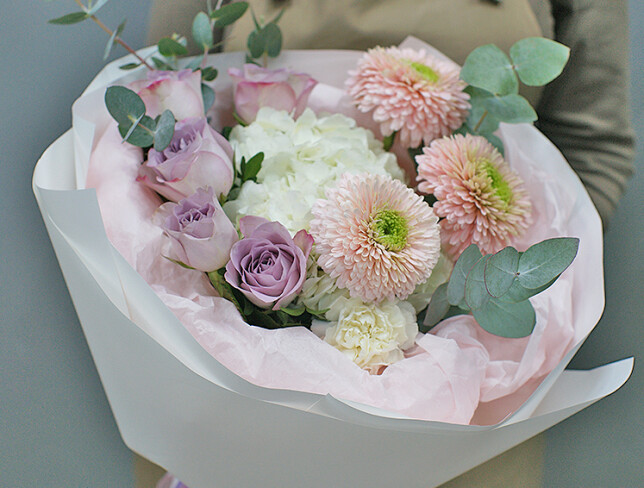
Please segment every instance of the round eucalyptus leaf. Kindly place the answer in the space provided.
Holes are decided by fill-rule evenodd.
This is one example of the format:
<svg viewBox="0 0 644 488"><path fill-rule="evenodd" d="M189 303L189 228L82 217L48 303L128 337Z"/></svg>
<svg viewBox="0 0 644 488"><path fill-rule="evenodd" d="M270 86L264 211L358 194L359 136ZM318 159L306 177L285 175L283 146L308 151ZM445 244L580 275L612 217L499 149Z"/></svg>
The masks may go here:
<svg viewBox="0 0 644 488"><path fill-rule="evenodd" d="M498 336L509 338L520 338L529 335L533 330L536 323L536 315L534 309L528 300L517 303L505 302L495 298L490 298L485 305L480 308L473 311L473 315L475 319L482 328L488 332Z"/></svg>
<svg viewBox="0 0 644 488"><path fill-rule="evenodd" d="M250 33L247 40L247 45L251 58L260 58L263 54L265 52L266 44L262 30L255 30Z"/></svg>
<svg viewBox="0 0 644 488"><path fill-rule="evenodd" d="M527 85L532 86L541 86L547 84L561 74L569 58L570 50L567 46L546 38L533 37L520 40L510 48L510 56L520 80Z"/></svg>
<svg viewBox="0 0 644 488"><path fill-rule="evenodd" d="M579 242L578 238L564 238L558 238L548 239L532 246L523 253L519 259L518 278L519 283L525 288L534 289L544 286L561 274L573 261L578 251Z"/></svg>
<svg viewBox="0 0 644 488"><path fill-rule="evenodd" d="M136 125L132 125L131 123L126 126L120 125L118 128L121 135L125 141L135 146L144 148L152 146L154 143L154 133L156 125L155 121L150 116L143 116Z"/></svg>
<svg viewBox="0 0 644 488"><path fill-rule="evenodd" d="M517 94L510 94L503 96L495 96L487 98L482 101L483 105L491 114L502 122L513 124L524 123L529 123L537 120L537 114L530 104L527 99Z"/></svg>
<svg viewBox="0 0 644 488"><path fill-rule="evenodd" d="M172 38L164 37L158 43L158 49L160 54L164 56L169 57L182 56L187 54L188 52L186 47Z"/></svg>
<svg viewBox="0 0 644 488"><path fill-rule="evenodd" d="M269 57L277 57L281 51L282 45L282 34L280 28L274 23L268 23L263 29L263 34L265 41L265 50Z"/></svg>
<svg viewBox="0 0 644 488"><path fill-rule="evenodd" d="M208 50L213 47L213 35L209 17L205 12L200 12L194 17L192 28L192 35L195 43L203 49L207 49Z"/></svg>
<svg viewBox="0 0 644 488"><path fill-rule="evenodd" d="M427 330L440 322L447 313L450 307L450 305L447 299L447 283L443 283L433 293L427 309L423 323Z"/></svg>
<svg viewBox="0 0 644 488"><path fill-rule="evenodd" d="M112 116L119 124L129 128L133 122L140 119L146 112L146 108L144 103L140 96L133 91L123 86L112 86L107 88L105 95L105 103L108 110Z"/></svg>
<svg viewBox="0 0 644 488"><path fill-rule="evenodd" d="M174 134L175 124L175 119L172 112L169 110L165 110L159 117L156 125L156 129L154 133L154 149L158 151L163 151L170 143Z"/></svg>
<svg viewBox="0 0 644 488"><path fill-rule="evenodd" d="M490 295L497 298L505 294L509 290L516 278L519 264L519 253L514 247L506 247L492 256L487 262L484 273L485 286Z"/></svg>
<svg viewBox="0 0 644 488"><path fill-rule="evenodd" d="M481 258L474 266L469 273L466 279L465 288L465 301L468 307L473 311L485 305L491 297L486 288L485 283L484 274L487 263L491 257L491 255L486 255Z"/></svg>
<svg viewBox="0 0 644 488"><path fill-rule="evenodd" d="M464 303L465 291L465 285L467 277L470 271L483 255L475 244L470 244L462 253L458 259L452 271L447 290L447 294L448 302L452 305L467 309L467 305Z"/></svg>
<svg viewBox="0 0 644 488"><path fill-rule="evenodd" d="M225 5L218 9L211 12L210 17L216 20L215 27L221 27L227 26L238 20L246 11L248 7L248 2L236 2Z"/></svg>
<svg viewBox="0 0 644 488"><path fill-rule="evenodd" d="M467 83L475 87L481 88L494 94L501 95L514 94L518 92L518 82L517 77L511 62L507 55L496 46L492 44L488 44L474 49L468 56L461 70L460 77Z"/></svg>

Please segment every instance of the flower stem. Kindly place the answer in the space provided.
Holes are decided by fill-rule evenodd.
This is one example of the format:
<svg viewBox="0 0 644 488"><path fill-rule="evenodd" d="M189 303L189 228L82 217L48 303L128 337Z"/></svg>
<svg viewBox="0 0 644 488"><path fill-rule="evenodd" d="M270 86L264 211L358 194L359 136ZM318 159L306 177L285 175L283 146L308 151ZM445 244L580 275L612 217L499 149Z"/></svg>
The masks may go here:
<svg viewBox="0 0 644 488"><path fill-rule="evenodd" d="M138 60L150 70L154 70L154 68L144 59L138 55L134 49L133 49L119 37L116 37L115 41L127 50L131 54L135 56ZM111 37L114 32L110 29L101 21L94 15L90 15L89 17L105 32ZM87 9L80 0L74 0L80 6L83 11L87 11Z"/></svg>

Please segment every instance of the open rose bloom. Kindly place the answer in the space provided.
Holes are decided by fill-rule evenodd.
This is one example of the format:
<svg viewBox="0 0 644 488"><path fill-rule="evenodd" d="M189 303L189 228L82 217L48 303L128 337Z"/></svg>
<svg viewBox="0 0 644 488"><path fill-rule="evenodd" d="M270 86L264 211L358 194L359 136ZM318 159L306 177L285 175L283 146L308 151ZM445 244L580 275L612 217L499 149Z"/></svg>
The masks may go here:
<svg viewBox="0 0 644 488"><path fill-rule="evenodd" d="M74 106L74 128L49 147L34 173L34 190L118 425L126 445L171 471L188 486L210 486L215 479L220 486L262 486L287 458L289 467L279 475L284 486L436 486L538 433L619 388L631 373L632 359L584 372L562 371L597 322L603 310L602 237L600 220L584 188L558 151L532 125L503 126L500 131L509 164L523 178L533 201L533 224L514 245L521 249L555 235L580 237L578 258L555 285L534 299L538 325L528 338L509 340L486 334L466 315L445 320L429 334L417 336L413 347L380 375L371 375L347 358L345 354L303 327L267 331L244 323L233 304L217 296L201 272L180 268L161 256L166 237L160 227L151 224L151 216L162 201L136 179L141 152L122 143L102 103L107 84L130 82L138 73L124 75L108 65ZM363 53L347 51L329 52L284 52L274 67L294 67L320 80L308 102L313 110L334 108L363 121L342 92L346 75ZM232 113L231 80L223 75L216 82L216 112ZM243 65L243 53L213 55L212 62L222 72ZM340 328L354 316L340 317L332 340L346 345L351 340ZM388 310L384 301L380 312L364 311L374 317L394 317L406 311ZM396 354L384 338L371 357ZM413 328L406 326L395 332L405 341Z"/></svg>

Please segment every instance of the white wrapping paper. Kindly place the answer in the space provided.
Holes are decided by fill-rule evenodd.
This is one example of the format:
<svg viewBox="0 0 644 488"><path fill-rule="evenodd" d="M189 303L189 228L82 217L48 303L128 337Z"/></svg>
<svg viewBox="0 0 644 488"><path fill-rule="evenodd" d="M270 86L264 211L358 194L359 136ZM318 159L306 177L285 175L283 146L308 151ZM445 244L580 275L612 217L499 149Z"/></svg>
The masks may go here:
<svg viewBox="0 0 644 488"><path fill-rule="evenodd" d="M34 173L34 191L124 441L134 450L172 471L191 488L214 486L256 486L260 484L287 486L382 486L388 484L415 486L435 486L540 432L613 391L626 381L632 369L632 360L626 360L586 372L563 372L571 357L599 319L603 306L600 221L582 185L568 166L548 166L553 159L552 146L540 144L523 150L543 150L544 170L570 189L573 214L569 220L568 234L581 237L572 306L575 322L573 348L520 407L502 422L487 426L466 426L415 420L380 409L319 394L259 387L230 372L203 349L106 238L94 190L77 190L83 183L94 132L100 130L82 122L85 98L74 106L74 131L64 135L45 152ZM279 60L280 65L293 65L330 85L341 86L345 72L355 64L356 52L334 52L324 58L333 62L333 70L306 52L287 52ZM106 68L85 91L96 98L117 73L113 65ZM243 62L241 53L217 56L219 72ZM498 421L494 410L505 412L508 407L492 404L479 414L483 424ZM510 127L511 136L519 141L529 126ZM517 397L512 400L519 403L525 398Z"/></svg>

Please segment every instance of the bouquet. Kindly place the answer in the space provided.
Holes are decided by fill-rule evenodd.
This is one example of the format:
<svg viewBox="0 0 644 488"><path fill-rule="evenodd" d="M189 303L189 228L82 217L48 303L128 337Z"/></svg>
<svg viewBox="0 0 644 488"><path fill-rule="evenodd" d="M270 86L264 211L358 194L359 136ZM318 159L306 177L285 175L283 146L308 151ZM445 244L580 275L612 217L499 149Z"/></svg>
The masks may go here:
<svg viewBox="0 0 644 488"><path fill-rule="evenodd" d="M556 150L527 123L536 117L529 104L518 94L518 82L543 85L559 73L568 54L565 47L539 38L521 41L511 50L512 63L494 46L485 46L474 51L461 70L429 47L412 40L397 48L351 53L280 53L277 21L258 25L249 39L246 62L275 57L272 69L244 64L240 54L213 55L214 67L209 66L206 54L213 47L212 24L232 22L245 12L244 2L200 13L192 27L205 56L178 61L186 46L178 36L162 40L156 54L140 54L130 68L151 62L163 69L146 73L143 69L115 79L113 72L95 81L73 109L80 186L95 188L107 235L119 254L114 259L118 278L91 257L83 229L51 220L111 302L202 378L240 396L343 421L357 438L373 435L356 426L375 426L396 431L429 432L436 427L429 421L490 426L529 417L541 405L544 412L559 413L541 401L601 313L601 231L590 202ZM181 474L182 479L203 482L206 467L191 475L186 465L155 454L147 445L143 453ZM453 463L425 480L442 481L473 465L474 458ZM488 449L482 460L519 441L520 436ZM203 348L200 350L177 328L177 318ZM591 401L569 392L564 406ZM321 432L317 421L304 421L303 431ZM143 290L141 276L157 296ZM114 409L127 417L132 408ZM187 436L200 446L199 435ZM569 194L573 180L578 195Z"/></svg>

